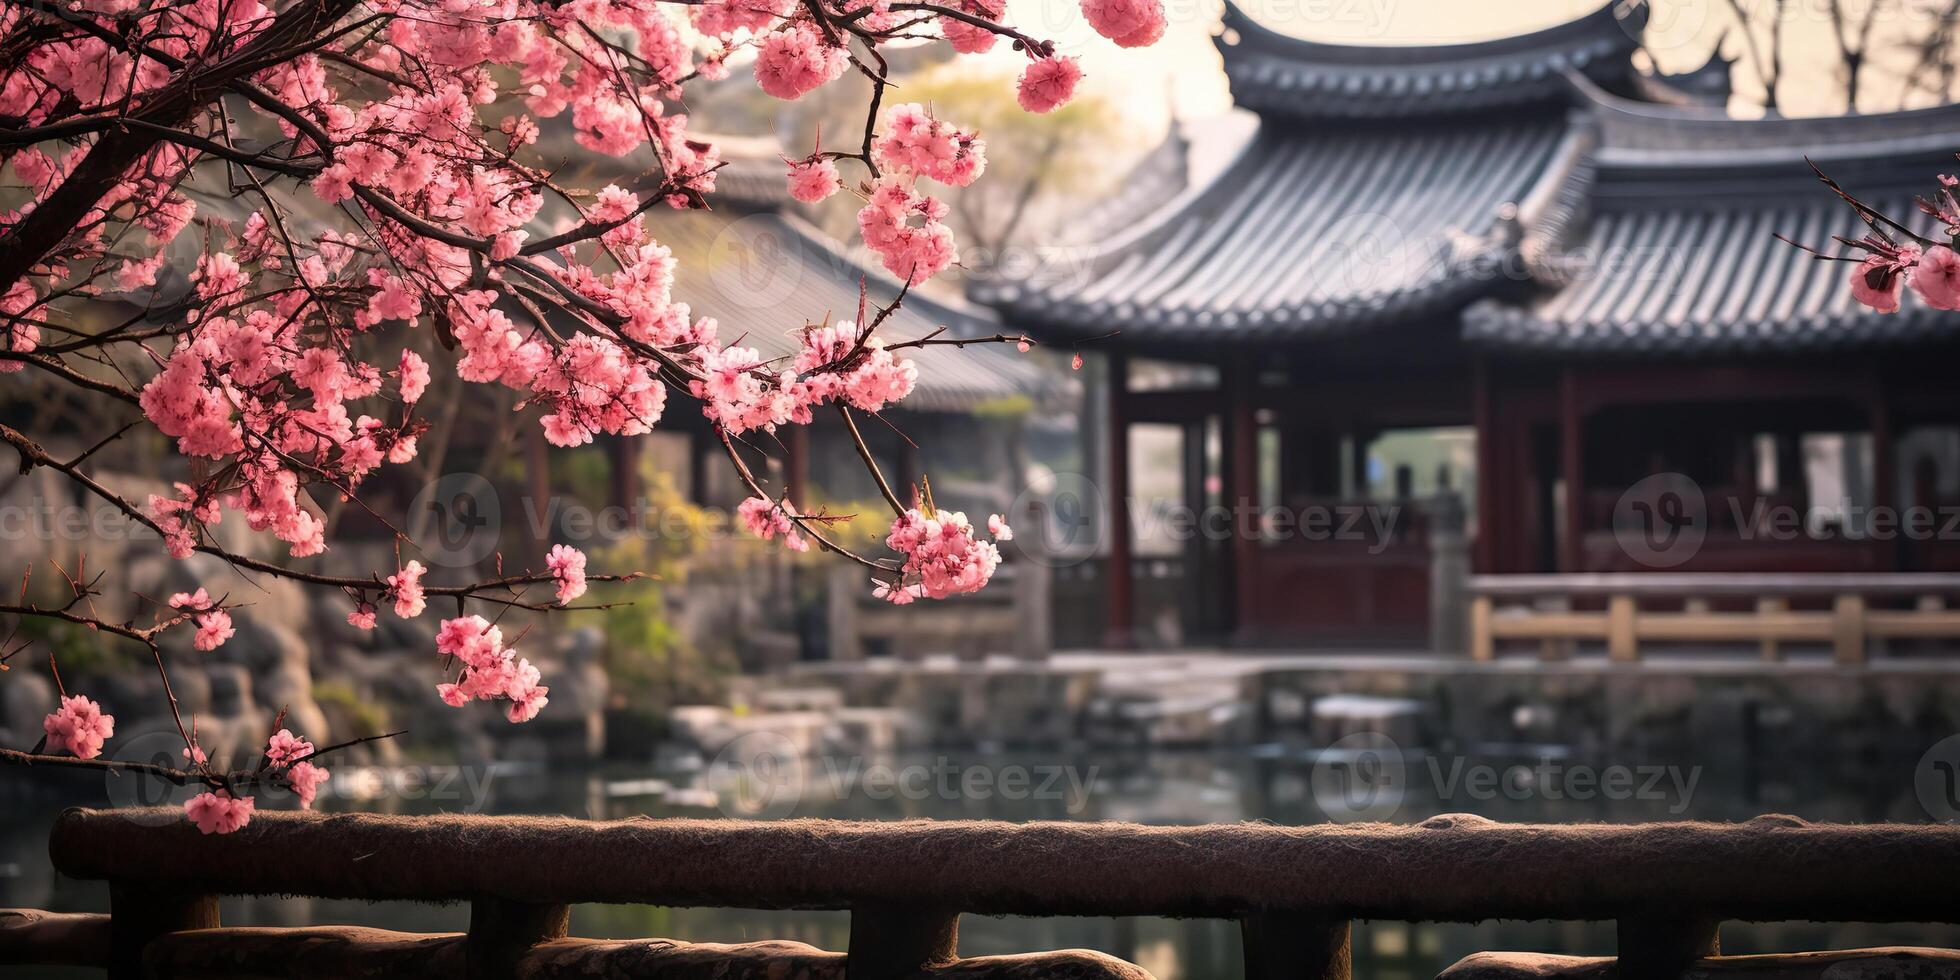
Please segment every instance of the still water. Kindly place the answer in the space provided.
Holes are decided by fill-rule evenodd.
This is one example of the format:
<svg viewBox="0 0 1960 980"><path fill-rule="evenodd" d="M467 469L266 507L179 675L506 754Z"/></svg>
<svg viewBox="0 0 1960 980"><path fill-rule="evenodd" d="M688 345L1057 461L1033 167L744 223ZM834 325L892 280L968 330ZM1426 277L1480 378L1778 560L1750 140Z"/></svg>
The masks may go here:
<svg viewBox="0 0 1960 980"><path fill-rule="evenodd" d="M870 759L817 759L732 781L727 770L682 757L658 766L569 771L519 765L342 771L323 794L324 809L423 812L551 813L613 818L635 815L757 818L1119 820L1163 824L1248 821L1301 825L1365 816L1413 822L1441 812L1469 812L1504 821L1561 822L1689 819L1738 820L1771 811L1822 821L1930 820L1914 791L1914 760L1820 763L1802 759L1687 761L1582 759L1536 749L1402 757L1387 781L1372 758L1358 759L1274 749L1225 753L922 754ZM1100 949L1140 964L1162 980L1233 980L1241 975L1236 925L1212 920L965 917L961 924L961 952L976 955L1074 947ZM106 910L106 889L54 875L46 856L47 831L62 807L131 802L144 791L76 775L15 774L0 776L0 800L10 815L0 830L0 905L73 911ZM1612 924L1511 922L1457 925L1363 922L1354 933L1355 975L1372 980L1423 980L1471 952L1496 949L1611 954ZM572 934L591 937L656 937L723 942L787 939L843 950L849 930L846 913L582 905L573 908ZM226 899L222 918L230 925L362 924L411 931L463 930L468 908L292 899ZM1883 945L1960 946L1960 929L1951 926L1778 923L1725 925L1724 952L1741 953ZM1374 784L1403 787L1385 796L1367 791Z"/></svg>

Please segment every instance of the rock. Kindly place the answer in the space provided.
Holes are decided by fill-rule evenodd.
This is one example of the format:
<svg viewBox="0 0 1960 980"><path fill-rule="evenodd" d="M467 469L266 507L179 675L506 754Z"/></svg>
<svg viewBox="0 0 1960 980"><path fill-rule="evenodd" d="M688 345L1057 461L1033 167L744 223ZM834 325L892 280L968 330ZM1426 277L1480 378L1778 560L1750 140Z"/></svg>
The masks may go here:
<svg viewBox="0 0 1960 980"><path fill-rule="evenodd" d="M43 735L41 720L56 707L55 687L50 680L38 673L11 671L12 676L0 687L0 744L29 748Z"/></svg>

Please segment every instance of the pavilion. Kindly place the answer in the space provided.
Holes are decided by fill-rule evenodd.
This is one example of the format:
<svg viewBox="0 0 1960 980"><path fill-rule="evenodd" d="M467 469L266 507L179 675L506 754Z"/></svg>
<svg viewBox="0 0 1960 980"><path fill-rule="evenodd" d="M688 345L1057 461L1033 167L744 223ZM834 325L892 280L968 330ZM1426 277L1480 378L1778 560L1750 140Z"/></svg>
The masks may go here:
<svg viewBox="0 0 1960 980"><path fill-rule="evenodd" d="M1831 233L1860 234L1857 218L1815 180L1806 155L1859 196L1907 215L1960 148L1960 109L1940 108L1861 118L1736 120L1689 94L1632 67L1647 10L1616 2L1561 26L1489 42L1411 47L1326 45L1277 35L1228 3L1218 44L1237 105L1258 114L1260 130L1220 174L1062 261L976 287L972 295L1039 337L1095 343L1107 359L1104 497L1111 529L1099 574L1107 643L1131 643L1143 610L1183 604L1183 635L1241 642L1418 643L1435 616L1431 584L1440 547L1464 529L1477 573L1570 573L1649 570L1886 572L1960 568L1960 545L1869 534L1870 509L1960 502L1960 409L1950 397L1960 319L1913 305L1884 317L1852 303L1844 264L1819 261L1773 236L1829 247ZM1189 535L1169 547L1140 537L1134 481L1157 476L1131 458L1144 429L1179 451L1183 504L1266 515L1247 532ZM1699 488L1707 541L1692 554L1660 560L1623 544L1650 474L1679 474ZM1811 516L1795 535L1770 535L1737 518L1769 505Z"/></svg>

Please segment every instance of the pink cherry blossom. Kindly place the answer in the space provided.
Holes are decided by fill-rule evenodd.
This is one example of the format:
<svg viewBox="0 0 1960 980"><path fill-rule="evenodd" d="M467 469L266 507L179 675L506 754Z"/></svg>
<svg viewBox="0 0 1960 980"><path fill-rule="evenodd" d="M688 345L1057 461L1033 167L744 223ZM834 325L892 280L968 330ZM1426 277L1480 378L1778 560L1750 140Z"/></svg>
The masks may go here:
<svg viewBox="0 0 1960 980"><path fill-rule="evenodd" d="M999 37L991 30L964 20L942 14L939 18L940 31L955 51L962 54L984 53L992 49ZM1005 12L1002 0L954 0L945 5L998 22Z"/></svg>
<svg viewBox="0 0 1960 980"><path fill-rule="evenodd" d="M377 616L375 607L370 603L363 601L352 611L348 614L347 622L351 625L363 630L372 630L376 628Z"/></svg>
<svg viewBox="0 0 1960 980"><path fill-rule="evenodd" d="M1003 541L1012 540L1013 536L1012 529L1000 514L991 514L988 519L988 525L989 533L993 535L996 541Z"/></svg>
<svg viewBox="0 0 1960 980"><path fill-rule="evenodd" d="M313 755L314 747L310 741L295 735L288 729L282 728L270 737L264 752L267 760L276 765L285 765Z"/></svg>
<svg viewBox="0 0 1960 980"><path fill-rule="evenodd" d="M814 26L800 22L764 36L759 46L754 70L757 82L765 93L786 100L796 99L841 76L849 65L848 56L842 48L829 45Z"/></svg>
<svg viewBox="0 0 1960 980"><path fill-rule="evenodd" d="M236 633L231 617L227 611L215 608L198 614L194 617L196 628L193 644L198 651L209 651L217 648Z"/></svg>
<svg viewBox="0 0 1960 980"><path fill-rule="evenodd" d="M880 256L886 269L899 278L913 285L922 282L959 260L951 229L943 223L948 207L938 199L916 193L901 179L886 177L874 182L867 204L859 212L858 225L866 246Z"/></svg>
<svg viewBox="0 0 1960 980"><path fill-rule="evenodd" d="M331 774L324 768L302 760L290 766L285 774L285 778L297 796L303 808L310 808L315 799L320 786L327 782Z"/></svg>
<svg viewBox="0 0 1960 980"><path fill-rule="evenodd" d="M1123 47L1149 46L1161 38L1166 26L1166 16L1161 0L1081 0L1081 9L1086 19L1094 30Z"/></svg>
<svg viewBox="0 0 1960 980"><path fill-rule="evenodd" d="M922 104L908 103L893 107L886 119L887 134L873 141L873 154L887 171L926 177L953 186L967 186L983 172L985 167L985 143L974 134L938 120Z"/></svg>
<svg viewBox="0 0 1960 980"><path fill-rule="evenodd" d="M1017 86L1017 101L1024 110L1037 113L1047 113L1068 102L1083 74L1078 63L1073 57L1057 55L1034 60L1024 69Z"/></svg>
<svg viewBox="0 0 1960 980"><path fill-rule="evenodd" d="M438 685L438 696L448 705L459 708L473 700L508 699L513 703L507 714L514 723L531 720L546 703L549 688L539 684L540 676L536 668L503 643L501 631L479 616L472 615L443 620L436 636L437 652L461 664L458 680Z"/></svg>
<svg viewBox="0 0 1960 980"><path fill-rule="evenodd" d="M388 593L393 596L394 610L398 616L405 619L414 618L422 613L426 605L423 588L420 581L426 570L418 560L411 560L396 573L387 577Z"/></svg>
<svg viewBox="0 0 1960 980"><path fill-rule="evenodd" d="M582 551L563 544L553 545L547 557L547 565L556 583L556 596L560 605L565 605L587 592L586 571L587 557Z"/></svg>
<svg viewBox="0 0 1960 980"><path fill-rule="evenodd" d="M1911 271L1911 285L1922 301L1932 308L1942 310L1960 310L1960 255L1944 245L1936 245L1925 250Z"/></svg>
<svg viewBox="0 0 1960 980"><path fill-rule="evenodd" d="M818 157L790 163L788 174L788 190L793 199L806 203L817 203L829 197L841 188L841 179L835 164L831 159Z"/></svg>
<svg viewBox="0 0 1960 980"><path fill-rule="evenodd" d="M894 520L886 540L887 547L904 557L898 587L886 589L882 597L898 603L906 593L903 586L916 585L922 595L937 599L977 591L989 581L1000 560L999 552L993 543L977 539L970 524L963 513L940 511L928 514L915 507Z"/></svg>
<svg viewBox="0 0 1960 980"><path fill-rule="evenodd" d="M82 695L62 696L58 709L44 717L43 726L49 749L57 751L64 750L81 759L93 759L100 755L105 741L114 735L114 717L104 713L96 702Z"/></svg>
<svg viewBox="0 0 1960 980"><path fill-rule="evenodd" d="M220 789L198 795L185 803L185 812L203 834L228 834L243 828L249 822L254 806L252 797L234 798L228 791Z"/></svg>
<svg viewBox="0 0 1960 980"><path fill-rule="evenodd" d="M400 394L404 403L411 404L418 402L430 383L431 377L428 365L419 355L410 350L403 349L397 371L400 381Z"/></svg>
<svg viewBox="0 0 1960 980"><path fill-rule="evenodd" d="M773 501L760 497L750 497L737 506L737 515L748 532L763 540L783 539L786 546L795 551L808 551L809 543L800 533L794 521L795 511L787 501Z"/></svg>

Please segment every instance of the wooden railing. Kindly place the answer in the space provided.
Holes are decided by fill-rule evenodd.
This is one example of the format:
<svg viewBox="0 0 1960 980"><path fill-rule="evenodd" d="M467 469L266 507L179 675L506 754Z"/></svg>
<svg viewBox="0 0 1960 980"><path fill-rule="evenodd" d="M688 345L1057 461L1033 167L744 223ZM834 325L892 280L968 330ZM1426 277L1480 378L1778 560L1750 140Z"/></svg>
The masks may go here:
<svg viewBox="0 0 1960 980"><path fill-rule="evenodd" d="M1947 604L1960 596L1960 575L1920 573L1882 574L1625 573L1619 574L1489 575L1471 577L1470 646L1474 659L1491 660L1502 640L1536 640L1545 659L1567 657L1577 642L1603 643L1612 661L1637 661L1644 642L1756 644L1765 659L1777 660L1786 644L1814 644L1830 647L1838 664L1865 663L1871 643L1893 640L1960 640L1960 610Z"/></svg>
<svg viewBox="0 0 1960 980"><path fill-rule="evenodd" d="M1747 974L1769 978L1817 975L1816 960L1718 957L1722 920L1960 922L1960 827L1940 825L1816 825L1777 815L1738 824L1504 825L1469 816L1442 816L1414 825L1144 827L1130 824L647 820L595 822L550 818L263 813L234 835L202 836L174 810L68 811L57 821L49 851L59 872L110 883L110 914L0 913L0 964L77 963L107 967L113 976L312 976L772 978L1058 978L1146 980L1141 968L1088 950L963 959L957 953L959 914L1225 917L1241 922L1247 980L1347 980L1351 919L1470 922L1489 920L1618 920L1620 959L1560 963L1516 955L1472 957L1452 969L1478 976L1597 976L1602 963L1624 980L1650 980L1747 958ZM849 909L849 951L838 953L786 942L727 945L566 938L569 904L586 902L781 909ZM230 928L219 925L217 896L276 894L376 901L470 902L469 932L424 936L355 927ZM1950 976L1957 961L1949 951L1864 954L1908 958L1897 975Z"/></svg>

